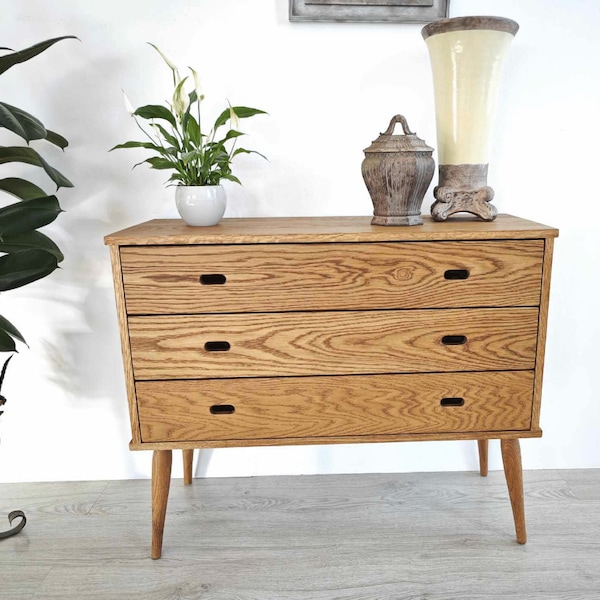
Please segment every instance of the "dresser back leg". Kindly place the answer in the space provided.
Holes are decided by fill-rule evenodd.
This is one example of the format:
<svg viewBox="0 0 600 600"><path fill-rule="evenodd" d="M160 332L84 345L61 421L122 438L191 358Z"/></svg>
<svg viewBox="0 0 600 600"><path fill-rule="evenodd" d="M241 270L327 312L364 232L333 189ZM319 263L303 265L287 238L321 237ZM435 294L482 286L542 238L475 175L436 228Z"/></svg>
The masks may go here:
<svg viewBox="0 0 600 600"><path fill-rule="evenodd" d="M159 559L161 556L164 526L167 506L171 475L172 457L172 450L156 450L153 452L152 475L152 548L151 555L153 559Z"/></svg>
<svg viewBox="0 0 600 600"><path fill-rule="evenodd" d="M526 544L527 538L525 520L523 485L521 456L519 439L501 439L501 448L505 474L512 508L516 532L517 542L520 544Z"/></svg>
<svg viewBox="0 0 600 600"><path fill-rule="evenodd" d="M183 452L184 485L189 485L192 483L193 473L193 463L194 449L184 449Z"/></svg>
<svg viewBox="0 0 600 600"><path fill-rule="evenodd" d="M478 446L479 455L480 475L484 477L488 475L488 439L480 439L482 440L477 440Z"/></svg>

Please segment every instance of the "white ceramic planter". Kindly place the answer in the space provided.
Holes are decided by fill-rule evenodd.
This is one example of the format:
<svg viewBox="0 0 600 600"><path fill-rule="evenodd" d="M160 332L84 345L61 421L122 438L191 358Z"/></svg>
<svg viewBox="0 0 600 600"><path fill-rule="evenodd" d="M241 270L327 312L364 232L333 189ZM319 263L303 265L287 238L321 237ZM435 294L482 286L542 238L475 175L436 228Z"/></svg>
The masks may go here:
<svg viewBox="0 0 600 600"><path fill-rule="evenodd" d="M213 186L176 186L176 207L181 217L188 225L195 226L209 226L218 224L224 214L226 207L226 194L224 188L220 185Z"/></svg>

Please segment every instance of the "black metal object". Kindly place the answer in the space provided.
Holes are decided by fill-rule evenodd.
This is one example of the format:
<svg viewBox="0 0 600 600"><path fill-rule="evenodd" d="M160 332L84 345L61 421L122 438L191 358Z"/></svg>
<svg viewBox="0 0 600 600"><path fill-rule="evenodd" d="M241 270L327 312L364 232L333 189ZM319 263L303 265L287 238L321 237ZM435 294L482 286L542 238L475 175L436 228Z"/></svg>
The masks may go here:
<svg viewBox="0 0 600 600"><path fill-rule="evenodd" d="M8 518L10 525L12 525L13 521L18 518L21 518L21 521L15 526L8 530L0 532L0 540L13 536L17 534L25 527L26 523L26 517L22 510L16 510L9 513Z"/></svg>

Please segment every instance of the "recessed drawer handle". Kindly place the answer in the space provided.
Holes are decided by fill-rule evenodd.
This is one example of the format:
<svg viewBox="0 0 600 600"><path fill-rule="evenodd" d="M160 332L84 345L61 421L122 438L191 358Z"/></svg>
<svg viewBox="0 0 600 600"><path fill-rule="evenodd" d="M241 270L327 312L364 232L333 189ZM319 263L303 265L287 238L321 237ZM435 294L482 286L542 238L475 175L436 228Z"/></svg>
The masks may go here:
<svg viewBox="0 0 600 600"><path fill-rule="evenodd" d="M444 276L445 280L464 280L468 278L470 274L467 269L451 269L445 271Z"/></svg>
<svg viewBox="0 0 600 600"><path fill-rule="evenodd" d="M199 280L202 285L221 285L225 284L227 279L225 275L221 274L202 274Z"/></svg>
<svg viewBox="0 0 600 600"><path fill-rule="evenodd" d="M467 337L463 335L447 335L442 337L442 344L447 345L461 345L467 343Z"/></svg>
<svg viewBox="0 0 600 600"><path fill-rule="evenodd" d="M226 404L224 405L212 405L210 408L210 413L215 415L232 414L235 412L235 407L232 405Z"/></svg>
<svg viewBox="0 0 600 600"><path fill-rule="evenodd" d="M229 351L231 346L229 342L225 341L209 341L204 344L204 350L211 352L218 352Z"/></svg>
<svg viewBox="0 0 600 600"><path fill-rule="evenodd" d="M464 405L464 398L456 397L450 397L446 398L442 398L439 404L443 407L459 407Z"/></svg>

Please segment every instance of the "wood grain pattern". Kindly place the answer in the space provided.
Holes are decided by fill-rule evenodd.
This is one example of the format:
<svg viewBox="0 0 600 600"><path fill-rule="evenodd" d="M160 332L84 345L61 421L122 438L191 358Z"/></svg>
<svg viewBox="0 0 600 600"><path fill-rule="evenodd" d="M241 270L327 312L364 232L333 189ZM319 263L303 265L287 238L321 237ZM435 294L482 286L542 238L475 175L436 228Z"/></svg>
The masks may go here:
<svg viewBox="0 0 600 600"><path fill-rule="evenodd" d="M510 215L499 215L494 222L483 222L471 217L459 217L443 223L437 223L427 216L423 216L424 224L418 227L379 227L370 225L371 217L300 217L224 219L214 227L189 227L181 220L154 220L105 236L105 243L109 245L132 246L141 245L236 244L267 243L292 243L413 241L535 239L555 237L559 234L556 229Z"/></svg>
<svg viewBox="0 0 600 600"><path fill-rule="evenodd" d="M526 542L519 438L540 437L539 413L553 238L557 230L504 214L491 223L464 217L437 224L428 217L421 228L387 228L370 226L370 217L227 219L212 228L192 228L179 221L152 221L106 237L111 249L133 433L130 449L153 449L153 557L160 557L173 447L184 449L185 482L191 481L193 448L218 447L473 439L478 441L481 475L487 474L487 440L499 437L519 543ZM227 277L224 285L199 286L199 275L217 273ZM442 278L448 269L468 269L470 276L463 281ZM464 343L444 345L443 336L465 336ZM125 314L124 293L130 315Z"/></svg>
<svg viewBox="0 0 600 600"><path fill-rule="evenodd" d="M448 374L281 378L239 380L233 386L230 380L138 382L137 387L143 441L244 440L259 438L289 438L406 433L529 430L532 395L533 371L513 372L458 373ZM232 405L235 411L231 414L211 414L211 406ZM463 406L441 406L443 398L462 398Z"/></svg>
<svg viewBox="0 0 600 600"><path fill-rule="evenodd" d="M539 426L540 413L541 409L541 400L545 352L549 303L552 264L554 239L546 239L545 244L541 300L539 313L538 336L536 355L536 360L534 388L534 397L532 413L532 424L537 427Z"/></svg>
<svg viewBox="0 0 600 600"><path fill-rule="evenodd" d="M442 432L428 433L373 434L367 435L347 435L335 437L326 436L295 438L258 438L243 440L206 440L130 443L129 448L133 451L142 451L168 449L208 449L238 447L255 447L278 446L347 444L409 442L456 441L460 440L497 439L512 439L541 438L543 433L541 429L531 429L529 430L497 431L488 432L482 431L458 432L446 433Z"/></svg>
<svg viewBox="0 0 600 600"><path fill-rule="evenodd" d="M120 337L125 379L129 410L132 437L133 443L138 443L141 441L137 406L130 344L122 275L122 271L120 259L120 252L118 247L111 246L110 250L113 280Z"/></svg>
<svg viewBox="0 0 600 600"><path fill-rule="evenodd" d="M481 439L477 440L478 444L478 450L480 470L480 474L483 478L488 475L488 455L489 439Z"/></svg>
<svg viewBox="0 0 600 600"><path fill-rule="evenodd" d="M163 539L163 535L169 491L171 475L172 459L172 450L156 450L153 452L152 473L152 526L151 557L158 560L161 556Z"/></svg>
<svg viewBox="0 0 600 600"><path fill-rule="evenodd" d="M520 443L518 439L504 440L501 440L501 450L504 468L511 504L515 526L517 542L520 544L525 544L527 540L524 505L523 481Z"/></svg>
<svg viewBox="0 0 600 600"><path fill-rule="evenodd" d="M275 247L268 245L130 247L120 250L127 309L129 315L160 314L180 314L358 309L535 306L539 305L544 239L494 242L429 242L362 244L281 244ZM199 280L202 274L218 274L226 276L226 283L217 285L202 285ZM461 280L445 279L447 270L466 270L469 278Z"/></svg>
<svg viewBox="0 0 600 600"><path fill-rule="evenodd" d="M452 371L532 369L534 365L538 315L535 308L510 309L468 309L309 313L152 317L129 317L129 328L135 376L137 380L306 375L427 372ZM231 347L229 351L211 352L204 349L206 342L227 341ZM445 335L466 335L467 342L460 345L445 345L440 342Z"/></svg>
<svg viewBox="0 0 600 600"><path fill-rule="evenodd" d="M184 449L182 454L183 454L184 483L184 484L189 486L192 482L193 476L193 465L194 449Z"/></svg>

